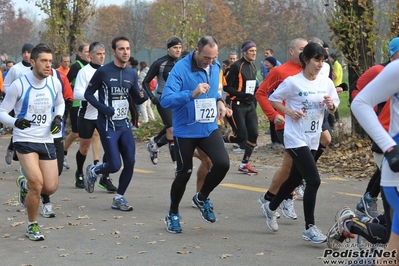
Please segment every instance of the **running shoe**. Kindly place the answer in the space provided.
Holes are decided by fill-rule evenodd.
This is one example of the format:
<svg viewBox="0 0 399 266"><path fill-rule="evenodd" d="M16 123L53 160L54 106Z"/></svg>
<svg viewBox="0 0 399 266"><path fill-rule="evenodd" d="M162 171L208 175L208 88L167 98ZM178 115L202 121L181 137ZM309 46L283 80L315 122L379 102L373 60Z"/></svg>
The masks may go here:
<svg viewBox="0 0 399 266"><path fill-rule="evenodd" d="M305 186L306 185L303 184L299 185L299 186L295 188L294 193L294 197L297 199L303 199L305 188Z"/></svg>
<svg viewBox="0 0 399 266"><path fill-rule="evenodd" d="M114 197L111 208L114 209L118 209L122 211L133 211L133 207L129 205L128 204L128 203L124 197L123 197L116 199Z"/></svg>
<svg viewBox="0 0 399 266"><path fill-rule="evenodd" d="M258 174L258 172L253 169L250 165L251 164L246 164L243 166L239 166L238 169L238 173L249 174Z"/></svg>
<svg viewBox="0 0 399 266"><path fill-rule="evenodd" d="M377 205L377 198L370 197L370 195L368 191L360 200L360 201L363 206L364 211L369 217L373 218L378 216L379 215Z"/></svg>
<svg viewBox="0 0 399 266"><path fill-rule="evenodd" d="M271 202L267 201L266 203L262 205L262 212L265 214L266 218L266 223L269 229L273 231L273 232L277 232L278 230L278 224L276 219L277 219L276 215L276 211L272 211L269 206Z"/></svg>
<svg viewBox="0 0 399 266"><path fill-rule="evenodd" d="M198 193L197 193L193 196L192 200L200 211L201 213L201 217L207 222L213 223L217 220L216 219L215 215L213 211L213 206L209 199L207 199L204 201L199 200L198 197Z"/></svg>
<svg viewBox="0 0 399 266"><path fill-rule="evenodd" d="M180 220L181 218L179 214L177 213L172 213L169 211L168 211L164 219L164 221L166 225L166 230L170 233L181 233L182 231L182 229L180 225Z"/></svg>
<svg viewBox="0 0 399 266"><path fill-rule="evenodd" d="M41 206L41 210L40 213L43 217L48 218L54 218L56 216L53 210L53 207L51 203L46 203Z"/></svg>
<svg viewBox="0 0 399 266"><path fill-rule="evenodd" d="M69 163L68 162L67 155L64 155L63 166L65 169L70 169Z"/></svg>
<svg viewBox="0 0 399 266"><path fill-rule="evenodd" d="M294 200L292 199L285 199L287 200L283 200L280 205L280 208L284 216L289 219L295 220L297 219L297 215L294 208Z"/></svg>
<svg viewBox="0 0 399 266"><path fill-rule="evenodd" d="M33 223L29 225L28 225L26 233L26 235L30 240L35 241L41 241L45 239L43 234L40 232L40 228L37 223Z"/></svg>
<svg viewBox="0 0 399 266"><path fill-rule="evenodd" d="M89 164L86 169L86 177L84 178L84 182L85 190L89 193L93 193L94 189L95 182L97 181L97 176L94 172L93 170L95 167L95 165L91 164Z"/></svg>
<svg viewBox="0 0 399 266"><path fill-rule="evenodd" d="M156 165L158 162L158 154L159 152L157 148L156 149L156 144L151 144L151 142L147 144L147 148L150 155L150 158L153 164Z"/></svg>
<svg viewBox="0 0 399 266"><path fill-rule="evenodd" d="M117 188L113 185L112 180L109 176L102 176L99 181L99 182L98 186L103 189L107 190L107 192L116 192L117 190Z"/></svg>
<svg viewBox="0 0 399 266"><path fill-rule="evenodd" d="M265 198L264 200L264 195L262 195L258 200L258 202L261 208L263 214L266 216L266 212L265 214L263 207L261 206L267 202L270 202L268 201ZM278 220L280 217L280 215L278 211L275 211L275 215Z"/></svg>
<svg viewBox="0 0 399 266"><path fill-rule="evenodd" d="M84 189L85 187L84 180L84 176L83 174L79 174L77 171L75 174L75 187L78 188Z"/></svg>
<svg viewBox="0 0 399 266"><path fill-rule="evenodd" d="M349 207L345 207L343 208L337 212L337 214L335 218L335 222L331 228L329 230L327 234L327 246L332 249L335 250L339 250L343 241L348 238L354 238L354 235L345 230L345 226L344 224L346 220L356 217L352 210L351 211Z"/></svg>
<svg viewBox="0 0 399 266"><path fill-rule="evenodd" d="M9 146L7 146L5 157L5 162L9 165L11 165L14 153L14 150L9 149Z"/></svg>
<svg viewBox="0 0 399 266"><path fill-rule="evenodd" d="M233 149L233 153L236 153L241 154L245 152L245 149L241 149L240 147Z"/></svg>
<svg viewBox="0 0 399 266"><path fill-rule="evenodd" d="M307 229L305 228L303 232L302 236L305 241L310 241L315 244L320 244L326 242L327 238L321 231L321 230L316 227L316 225L309 225L309 228Z"/></svg>
<svg viewBox="0 0 399 266"><path fill-rule="evenodd" d="M19 188L18 198L21 205L23 205L25 208L26 206L26 202L25 200L28 190L24 188L28 187L26 185L27 180L26 180L25 176L21 175L16 179L16 183Z"/></svg>

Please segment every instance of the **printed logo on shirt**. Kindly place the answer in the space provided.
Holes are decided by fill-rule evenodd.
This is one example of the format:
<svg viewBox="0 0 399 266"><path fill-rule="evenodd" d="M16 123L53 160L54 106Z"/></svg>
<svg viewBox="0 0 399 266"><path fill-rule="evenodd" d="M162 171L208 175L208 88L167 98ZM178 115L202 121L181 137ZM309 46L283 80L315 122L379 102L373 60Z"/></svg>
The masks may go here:
<svg viewBox="0 0 399 266"><path fill-rule="evenodd" d="M111 77L110 82L114 81L118 81L118 79L112 78Z"/></svg>
<svg viewBox="0 0 399 266"><path fill-rule="evenodd" d="M124 80L122 81L130 84L131 83L130 80Z"/></svg>

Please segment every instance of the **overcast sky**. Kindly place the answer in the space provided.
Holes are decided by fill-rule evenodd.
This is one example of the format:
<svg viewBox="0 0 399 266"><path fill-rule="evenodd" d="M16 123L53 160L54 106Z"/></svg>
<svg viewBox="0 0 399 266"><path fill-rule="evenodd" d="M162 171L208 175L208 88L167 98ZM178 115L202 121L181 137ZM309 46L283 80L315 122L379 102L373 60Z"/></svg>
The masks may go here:
<svg viewBox="0 0 399 266"><path fill-rule="evenodd" d="M42 13L41 12L40 9L39 9L34 5L33 1L30 1L29 3L25 0L13 0L13 1L15 4L14 8L17 10L20 8L21 8L25 11L27 10L31 10L38 14ZM104 5L110 5L112 4L121 5L126 1L124 0L96 0L97 6Z"/></svg>

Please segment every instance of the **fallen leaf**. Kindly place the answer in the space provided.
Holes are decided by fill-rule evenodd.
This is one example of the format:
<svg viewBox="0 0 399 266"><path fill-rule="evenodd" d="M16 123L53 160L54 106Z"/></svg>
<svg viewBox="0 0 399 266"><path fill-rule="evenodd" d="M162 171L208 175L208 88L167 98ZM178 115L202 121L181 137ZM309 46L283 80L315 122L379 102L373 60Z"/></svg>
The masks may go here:
<svg viewBox="0 0 399 266"><path fill-rule="evenodd" d="M128 256L116 256L117 259L124 259L128 258Z"/></svg>
<svg viewBox="0 0 399 266"><path fill-rule="evenodd" d="M222 254L220 258L223 259L227 258L232 256L232 254Z"/></svg>
<svg viewBox="0 0 399 266"><path fill-rule="evenodd" d="M66 257L70 254L61 254L58 256L62 257Z"/></svg>
<svg viewBox="0 0 399 266"><path fill-rule="evenodd" d="M257 252L256 256L263 256L265 254L262 252L258 253Z"/></svg>
<svg viewBox="0 0 399 266"><path fill-rule="evenodd" d="M177 254L187 254L192 253L188 250L181 250L177 251Z"/></svg>
<svg viewBox="0 0 399 266"><path fill-rule="evenodd" d="M143 254L147 253L147 251L139 251L138 254Z"/></svg>
<svg viewBox="0 0 399 266"><path fill-rule="evenodd" d="M156 241L149 241L151 242L147 242L147 244L156 244Z"/></svg>
<svg viewBox="0 0 399 266"><path fill-rule="evenodd" d="M18 226L22 224L24 224L24 222L14 222L14 223L10 225L13 227L14 227Z"/></svg>

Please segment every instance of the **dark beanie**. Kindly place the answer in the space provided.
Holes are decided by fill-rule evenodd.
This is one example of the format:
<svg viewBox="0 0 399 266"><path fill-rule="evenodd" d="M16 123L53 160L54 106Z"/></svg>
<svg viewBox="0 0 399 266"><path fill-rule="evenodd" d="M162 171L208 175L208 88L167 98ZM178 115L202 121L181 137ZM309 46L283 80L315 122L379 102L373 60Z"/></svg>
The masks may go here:
<svg viewBox="0 0 399 266"><path fill-rule="evenodd" d="M274 66L278 65L277 64L277 60L273 57L272 56L265 58L265 61L267 61L273 65Z"/></svg>
<svg viewBox="0 0 399 266"><path fill-rule="evenodd" d="M29 43L25 43L22 48L22 53L25 53L23 52L28 51L30 53L33 51L31 50L35 47L33 45Z"/></svg>
<svg viewBox="0 0 399 266"><path fill-rule="evenodd" d="M174 47L172 46L178 45L182 45L182 39L174 35L169 38L168 39L166 43L167 44L167 48Z"/></svg>

